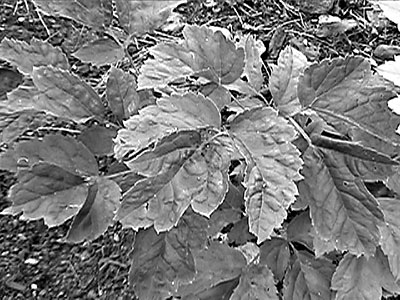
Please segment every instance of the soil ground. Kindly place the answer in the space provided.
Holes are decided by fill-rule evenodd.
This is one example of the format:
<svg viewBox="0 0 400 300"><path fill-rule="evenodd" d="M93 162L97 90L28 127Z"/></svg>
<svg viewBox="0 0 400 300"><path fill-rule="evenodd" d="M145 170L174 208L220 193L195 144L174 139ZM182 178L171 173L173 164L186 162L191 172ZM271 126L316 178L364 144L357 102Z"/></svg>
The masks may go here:
<svg viewBox="0 0 400 300"><path fill-rule="evenodd" d="M11 216L0 216L0 299L7 300L32 299L135 299L133 291L128 287L129 258L134 236L133 231L123 230L119 224L109 228L105 235L94 241L76 245L64 244L61 239L66 235L69 223L49 230L41 221L27 222ZM361 55L381 63L386 57L374 52L379 45L400 45L400 34L395 24L384 21L374 15L372 5L366 1L339 0L335 1L243 0L214 0L209 1L189 0L187 4L179 6L177 11L181 13L184 22L191 24L218 26L227 28L233 32L251 33L264 42L267 50L263 57L266 66L276 62L279 52L288 44L300 49L311 61L319 61L325 58L350 55ZM68 19L39 15L30 1L1 0L0 19L0 41L5 37L29 41L33 37L49 41L53 45L61 47L70 60L73 71L95 86L100 80L106 68L98 68L79 62L69 54L97 34ZM357 22L357 26L347 31L337 27L322 28L317 24L324 4L330 14ZM0 170L0 210L10 205L5 196L14 180L11 174ZM139 40L139 46L143 48L153 44L158 37L154 34ZM2 83L1 89L6 90L13 87L20 78L15 78L6 84ZM137 56L136 63L140 64L146 56ZM0 61L2 67L11 67L7 64ZM304 3L314 4L306 7Z"/></svg>

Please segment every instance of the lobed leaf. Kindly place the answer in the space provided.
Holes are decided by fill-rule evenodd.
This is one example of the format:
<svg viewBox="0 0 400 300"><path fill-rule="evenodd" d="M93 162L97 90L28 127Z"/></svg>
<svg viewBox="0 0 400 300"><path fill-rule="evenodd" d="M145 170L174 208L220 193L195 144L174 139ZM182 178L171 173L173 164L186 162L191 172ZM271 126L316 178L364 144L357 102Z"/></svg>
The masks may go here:
<svg viewBox="0 0 400 300"><path fill-rule="evenodd" d="M17 66L18 70L25 75L32 75L34 65L35 67L45 66L51 66L62 69L67 70L69 69L69 64L67 58L60 48L52 46L50 43L34 38L33 37L29 44L23 41L5 38L0 42L0 58L9 62Z"/></svg>
<svg viewBox="0 0 400 300"><path fill-rule="evenodd" d="M67 2L63 0L33 0L33 3L44 12L50 15L57 15L78 21L77 22L90 27L99 28L110 25L112 20L112 0L72 0Z"/></svg>
<svg viewBox="0 0 400 300"><path fill-rule="evenodd" d="M111 39L106 37L107 38L100 38L96 40L90 42L84 45L71 55L86 63L90 63L98 67L115 63L121 60L125 55L124 50L118 43Z"/></svg>
<svg viewBox="0 0 400 300"><path fill-rule="evenodd" d="M279 116L276 111L270 108L257 108L246 111L235 118L231 125L230 131L240 145L247 162L247 175L245 181L247 188L245 193L246 205L246 212L249 217L250 232L256 235L259 243L268 238L275 227L279 227L287 215L286 209L296 200L297 188L294 182L302 178L299 173L302 163L299 152L291 143L295 137L295 132L285 119Z"/></svg>

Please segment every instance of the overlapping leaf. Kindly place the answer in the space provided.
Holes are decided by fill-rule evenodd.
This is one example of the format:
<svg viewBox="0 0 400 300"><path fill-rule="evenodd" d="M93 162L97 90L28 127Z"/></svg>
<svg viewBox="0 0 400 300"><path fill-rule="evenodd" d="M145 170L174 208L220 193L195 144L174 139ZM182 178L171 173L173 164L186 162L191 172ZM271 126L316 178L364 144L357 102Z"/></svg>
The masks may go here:
<svg viewBox="0 0 400 300"><path fill-rule="evenodd" d="M305 153L303 157L305 164L303 170L304 180L299 184L304 184L305 188L300 190L305 192L304 198L308 199L314 227L317 233L323 240L332 241L337 249L359 255L364 254L368 256L375 254L375 247L379 243L380 237L378 226L383 221L383 215L376 200L369 192L362 181L364 169L359 167L351 158L337 152L310 147Z"/></svg>
<svg viewBox="0 0 400 300"><path fill-rule="evenodd" d="M17 175L17 183L10 189L9 196L13 203L13 205L2 212L4 214L17 214L23 211L23 217L30 220L34 220L43 218L45 223L49 226L55 226L60 225L70 218L75 215L84 203L88 193L88 187L83 178L60 167L55 165L40 162L29 169L20 170Z"/></svg>
<svg viewBox="0 0 400 300"><path fill-rule="evenodd" d="M18 70L22 73L29 75L32 75L33 67L48 66L53 66L61 69L68 70L69 68L69 64L65 55L59 47L54 47L47 42L32 38L29 45L27 42L4 38L0 44L0 58L9 62L17 66Z"/></svg>
<svg viewBox="0 0 400 300"><path fill-rule="evenodd" d="M124 199L118 212L117 217L125 227L131 227L137 230L142 227L146 228L153 225L157 232L168 230L175 226L187 208L191 206L194 211L209 217L224 199L228 186L227 170L230 163L230 154L231 150L230 139L222 136L218 137L206 134L202 137L195 131L183 131L164 138L153 151L146 152L130 164L141 173L149 177L140 181L124 195Z"/></svg>
<svg viewBox="0 0 400 300"><path fill-rule="evenodd" d="M112 0L73 0L69 1L59 0L33 0L34 3L44 12L51 15L58 15L72 19L84 25L87 25L91 27L100 28L111 24L112 16Z"/></svg>
<svg viewBox="0 0 400 300"><path fill-rule="evenodd" d="M211 126L218 128L220 127L221 118L218 110L211 100L201 95L197 95L193 93L188 93L183 95L173 95L169 97L159 99L156 105L151 105L146 107L139 111L139 115L135 115L124 122L125 128L118 131L116 139L116 146L114 150L116 157L120 159L128 153L133 153L140 149L173 132L185 129L194 129Z"/></svg>
<svg viewBox="0 0 400 300"><path fill-rule="evenodd" d="M107 65L115 63L120 60L124 57L124 49L117 43L113 40L109 38L100 38L84 45L77 51L72 54L74 56L82 61L82 62L91 63L96 66L100 66Z"/></svg>
<svg viewBox="0 0 400 300"><path fill-rule="evenodd" d="M115 2L120 24L128 34L138 36L152 31L158 28L165 23L172 14L172 10L180 4L182 3L186 3L186 0L151 1L145 0L116 0Z"/></svg>
<svg viewBox="0 0 400 300"><path fill-rule="evenodd" d="M157 234L152 227L141 231L137 234L132 255L132 262L129 279L134 289L137 296L141 299L164 299L172 295L180 285L193 279L195 275L195 269L193 257L190 250L187 246L185 239L176 231L172 231L168 233Z"/></svg>
<svg viewBox="0 0 400 300"><path fill-rule="evenodd" d="M274 102L277 106L278 110L284 114L292 116L300 111L301 106L297 96L297 88L300 75L309 64L306 57L299 51L289 46L280 52L277 65L273 67L273 70L269 82L270 89Z"/></svg>
<svg viewBox="0 0 400 300"><path fill-rule="evenodd" d="M113 137L114 139L118 131L114 128L110 127L106 127L98 125L93 126L85 129L81 133L76 139L80 141L95 155L101 156L102 155L109 155L113 153Z"/></svg>
<svg viewBox="0 0 400 300"><path fill-rule="evenodd" d="M361 57L348 56L344 59L338 58L331 60L325 60L318 64L314 64L307 68L300 78L298 86L298 96L303 108L309 108L315 111L318 115L344 135L352 137L353 141L359 141L365 145L385 153L389 152L387 147L400 142L400 137L395 132L400 122L400 117L392 113L387 105L387 101L396 96L393 86L377 74L372 74L369 62Z"/></svg>
<svg viewBox="0 0 400 300"><path fill-rule="evenodd" d="M256 234L259 243L269 237L273 229L281 225L287 214L286 210L295 200L297 189L295 181L302 179L299 173L302 163L299 152L291 143L295 137L295 130L283 118L278 116L277 112L270 108L257 108L243 112L232 122L230 131L246 153L242 153L246 158L248 165L247 169L246 184L247 188L245 193L246 205L246 212L249 217L250 232Z"/></svg>
<svg viewBox="0 0 400 300"><path fill-rule="evenodd" d="M363 256L357 257L348 253L344 257L340 262L332 278L332 289L336 291L336 300L346 300L359 299L372 300L381 299L382 295L382 287L393 293L399 293L399 287L395 282L393 276L390 272L389 266L386 258L380 250L379 248L375 255L368 258Z"/></svg>
<svg viewBox="0 0 400 300"><path fill-rule="evenodd" d="M266 264L273 273L277 281L281 281L284 277L289 266L290 254L289 243L285 240L281 238L272 238L266 241L261 245L260 250L260 264Z"/></svg>
<svg viewBox="0 0 400 300"><path fill-rule="evenodd" d="M140 107L140 99L138 94L136 91L136 82L134 77L128 73L116 68L112 67L107 82L107 98L110 108L114 114L120 121L128 118L132 115L137 113Z"/></svg>
<svg viewBox="0 0 400 300"><path fill-rule="evenodd" d="M120 188L115 182L98 176L95 183L89 187L88 195L84 204L74 218L67 236L67 240L73 242L80 242L86 240L93 240L97 238L105 232L109 225L113 223L114 216L120 203Z"/></svg>

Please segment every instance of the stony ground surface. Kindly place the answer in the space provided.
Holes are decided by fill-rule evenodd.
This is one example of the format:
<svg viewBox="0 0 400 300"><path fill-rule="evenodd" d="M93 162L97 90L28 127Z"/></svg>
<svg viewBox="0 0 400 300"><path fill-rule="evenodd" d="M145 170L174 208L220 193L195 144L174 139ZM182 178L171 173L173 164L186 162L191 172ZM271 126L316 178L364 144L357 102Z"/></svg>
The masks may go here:
<svg viewBox="0 0 400 300"><path fill-rule="evenodd" d="M76 245L65 244L61 241L67 231L68 225L50 229L46 228L42 221L28 222L22 221L18 217L0 216L0 300L37 299L135 299L128 285L129 257L134 237L133 231L122 230L118 224L109 229L104 236L92 242ZM256 0L218 0L212 1L189 0L188 4L182 5L176 9L183 15L183 21L192 24L204 24L224 27L234 32L251 33L264 42L268 50L263 56L266 66L275 63L280 51L289 44L297 48L313 61L352 54L372 58L379 63L391 56L383 56L375 50L380 45L400 45L400 35L395 25L380 18L367 1L340 0L336 1ZM2 0L0 12L0 41L5 37L28 41L33 37L46 40L56 46L60 46L70 59L72 71L80 75L97 88L102 75L107 68L100 69L81 63L68 55L97 34L74 22L61 18L47 17L39 14L29 1ZM341 18L355 21L357 25L345 32L341 26L323 27L318 25L318 19L321 14L327 12ZM134 63L140 64L146 56L146 47L150 46L160 37L156 34L139 39L139 49L134 45L131 52ZM0 170L0 211L9 205L5 195L14 181L12 175ZM15 75L9 75L3 70L0 86L0 96L6 91L15 87L23 79ZM0 60L0 67L11 67ZM165 33L164 38L173 33Z"/></svg>

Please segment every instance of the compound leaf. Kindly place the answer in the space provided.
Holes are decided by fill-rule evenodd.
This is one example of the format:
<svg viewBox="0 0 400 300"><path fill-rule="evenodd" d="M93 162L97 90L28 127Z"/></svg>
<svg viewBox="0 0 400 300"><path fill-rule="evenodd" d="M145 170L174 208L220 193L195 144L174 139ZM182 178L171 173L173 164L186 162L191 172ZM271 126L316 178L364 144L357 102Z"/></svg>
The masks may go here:
<svg viewBox="0 0 400 300"><path fill-rule="evenodd" d="M183 95L174 95L159 99L156 105L149 105L139 111L139 115L134 115L124 122L125 128L118 131L116 139L115 155L119 159L123 158L127 153L134 153L142 148L147 146L160 138L178 130L191 129L197 129L203 127L213 126L219 129L221 121L221 118L218 110L212 101L201 95L197 95L193 93L188 93Z"/></svg>
<svg viewBox="0 0 400 300"><path fill-rule="evenodd" d="M137 113L140 107L140 98L136 90L136 81L134 77L128 73L120 69L111 66L110 74L107 81L107 91L106 89L107 98L110 108L113 113L120 121L128 118L132 115Z"/></svg>
<svg viewBox="0 0 400 300"><path fill-rule="evenodd" d="M112 20L112 0L73 0L67 2L63 0L33 0L34 4L44 12L50 15L57 15L75 20L79 23L92 27L99 28L110 25Z"/></svg>
<svg viewBox="0 0 400 300"><path fill-rule="evenodd" d="M297 113L302 109L297 95L297 88L300 75L309 64L304 54L292 47L288 46L284 50L280 52L277 65L273 67L269 83L270 90L274 101L279 111L285 115L291 116Z"/></svg>
<svg viewBox="0 0 400 300"><path fill-rule="evenodd" d="M141 231L136 235L134 249L132 255L132 263L129 276L130 282L134 289L137 296L141 299L164 299L172 295L180 285L193 279L195 275L195 269L193 257L191 251L188 247L184 238L178 232L174 230L168 233L157 234L153 228L149 228Z"/></svg>
<svg viewBox="0 0 400 300"><path fill-rule="evenodd" d="M8 197L12 200L13 205L2 212L2 214L17 214L23 212L24 219L33 220L43 218L45 223L50 227L60 225L70 218L75 215L83 204L88 194L88 187L83 178L64 169L55 165L40 162L29 169L20 170L17 175L17 184L11 187Z"/></svg>
<svg viewBox="0 0 400 300"><path fill-rule="evenodd" d="M367 189L362 181L363 169L354 167L352 159L337 152L309 147L303 156L305 164L303 169L304 181L299 183L306 186L300 190L308 194L304 195L308 200L314 227L318 236L323 240L332 241L337 249L357 255L365 254L367 256L373 255L380 238L378 226L383 221L383 215L376 200Z"/></svg>
<svg viewBox="0 0 400 300"><path fill-rule="evenodd" d="M7 38L4 38L0 44L0 57L5 60L17 66L19 71L27 75L32 75L33 67L46 66L53 66L60 69L69 70L69 64L65 55L59 47L53 47L50 43L34 38L33 37L29 44L25 42Z"/></svg>
<svg viewBox="0 0 400 300"><path fill-rule="evenodd" d="M113 40L109 38L100 38L84 45L77 51L72 54L74 56L79 59L83 62L87 63L91 63L96 66L100 66L112 64L117 62L123 58L125 54L124 49Z"/></svg>
<svg viewBox="0 0 400 300"><path fill-rule="evenodd" d="M173 14L172 10L180 4L186 3L186 0L148 1L149 0L116 0L115 2L120 24L128 34L138 36L148 33L162 26L169 18Z"/></svg>
<svg viewBox="0 0 400 300"><path fill-rule="evenodd" d="M98 174L98 166L95 158L85 146L71 137L59 135L47 135L42 140L38 139L34 139L27 141L23 141L8 150L0 156L0 168L15 172L16 172L19 167L28 168L39 162L44 162L61 167L62 168L71 173L79 175L81 174L90 176Z"/></svg>
<svg viewBox="0 0 400 300"><path fill-rule="evenodd" d="M67 238L68 241L78 243L87 240L93 240L102 235L106 230L108 226L112 224L115 213L120 203L120 189L116 182L102 177L98 177L93 185L90 186L86 200L76 216L75 216L68 233Z"/></svg>
<svg viewBox="0 0 400 300"><path fill-rule="evenodd" d="M327 300L332 299L332 293L330 289L331 285L331 281L335 266L332 262L324 258L317 259L307 251L295 251L296 259L293 265L285 278L285 285L284 298L290 300L304 300L308 299L315 300Z"/></svg>
<svg viewBox="0 0 400 300"><path fill-rule="evenodd" d="M256 235L259 243L268 238L275 227L280 226L287 215L286 210L294 201L297 193L296 181L302 178L299 173L302 163L299 152L291 142L295 137L295 130L284 118L280 117L276 111L271 108L257 108L246 111L235 118L231 125L230 131L241 148L248 164L247 169L245 198L246 202L246 212L249 217L250 232Z"/></svg>
<svg viewBox="0 0 400 300"><path fill-rule="evenodd" d="M239 285L235 289L230 299L231 300L242 300L265 299L278 300L277 292L272 272L265 266L257 265L251 265L242 274L240 278Z"/></svg>

